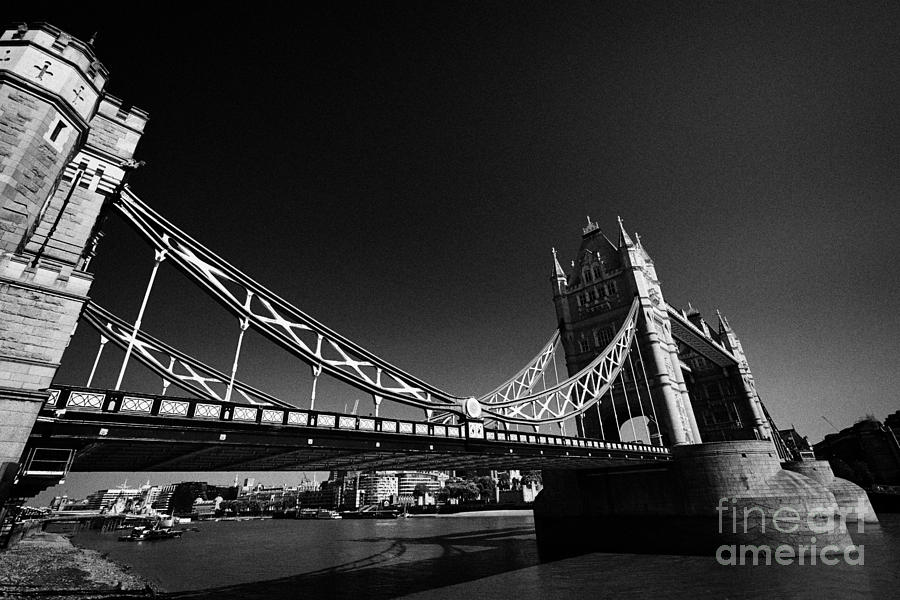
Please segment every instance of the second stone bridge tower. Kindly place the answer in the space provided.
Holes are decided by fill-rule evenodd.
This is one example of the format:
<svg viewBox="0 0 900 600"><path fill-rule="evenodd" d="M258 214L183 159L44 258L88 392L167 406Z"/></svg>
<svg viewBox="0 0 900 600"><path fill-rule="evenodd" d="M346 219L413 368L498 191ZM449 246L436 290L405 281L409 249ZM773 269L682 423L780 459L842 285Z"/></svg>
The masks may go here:
<svg viewBox="0 0 900 600"><path fill-rule="evenodd" d="M596 223L588 219L577 254L567 269L563 268L554 252L554 267L551 279L555 307L569 374L576 374L605 349L624 320L635 296L640 303L636 342L644 359L647 381L632 380L624 384L633 398L637 387L649 386L659 423L648 422L649 433L654 442L661 436L663 445L697 444L706 441L772 439L771 429L753 385L753 380L739 341L725 319L720 316L719 329L712 329L692 308L690 313L673 309L664 298L653 260L637 235L630 236L619 219L616 242L611 241ZM620 432L627 412L617 403L626 401L627 394L620 401L602 402L598 411L588 411L578 423L580 435L593 438L610 437L610 432Z"/></svg>

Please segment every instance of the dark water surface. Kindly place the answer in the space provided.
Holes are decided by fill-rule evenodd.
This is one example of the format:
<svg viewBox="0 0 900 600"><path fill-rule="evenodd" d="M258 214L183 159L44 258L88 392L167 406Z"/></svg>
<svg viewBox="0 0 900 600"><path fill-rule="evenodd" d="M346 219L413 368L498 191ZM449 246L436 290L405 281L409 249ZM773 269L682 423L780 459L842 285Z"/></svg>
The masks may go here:
<svg viewBox="0 0 900 600"><path fill-rule="evenodd" d="M885 515L880 525L867 525L863 534L850 527L855 542L864 546L864 565L852 566L842 560L836 565L721 566L711 557L596 553L547 563L538 560L532 515L423 518L378 521L366 520L306 521L280 520L199 523L200 532L188 532L179 540L143 543L119 543L113 535L89 532L76 535L75 543L105 552L178 598L252 599L303 598L383 599L407 596L413 598L514 598L518 600L550 598L766 598L900 598L900 515Z"/></svg>

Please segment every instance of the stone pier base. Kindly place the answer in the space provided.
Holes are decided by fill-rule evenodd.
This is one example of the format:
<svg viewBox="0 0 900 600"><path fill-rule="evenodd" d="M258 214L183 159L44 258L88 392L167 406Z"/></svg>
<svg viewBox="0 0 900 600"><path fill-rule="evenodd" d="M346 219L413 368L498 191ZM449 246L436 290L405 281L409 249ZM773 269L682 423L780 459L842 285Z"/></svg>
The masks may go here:
<svg viewBox="0 0 900 600"><path fill-rule="evenodd" d="M790 470L783 467L771 443L760 441L738 441L679 446L673 449L672 462L592 471L543 471L544 489L535 501L535 525L541 556L549 558L592 551L636 552L713 555L723 546L764 546L774 552L778 547L787 546L796 554L844 552L854 547L845 523L862 519L869 522L876 520L863 490L846 481L835 479L826 462L816 461L809 465L801 463Z"/></svg>

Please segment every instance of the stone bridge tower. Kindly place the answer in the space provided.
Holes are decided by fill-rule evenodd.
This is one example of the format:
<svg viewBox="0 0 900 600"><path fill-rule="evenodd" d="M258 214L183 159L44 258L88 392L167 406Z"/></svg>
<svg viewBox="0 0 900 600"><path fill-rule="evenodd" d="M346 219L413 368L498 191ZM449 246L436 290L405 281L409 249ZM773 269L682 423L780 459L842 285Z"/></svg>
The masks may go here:
<svg viewBox="0 0 900 600"><path fill-rule="evenodd" d="M122 181L149 115L103 92L109 73L97 59L90 43L85 43L46 23L6 27L0 35L0 508L5 501L22 460L24 447L80 314L93 279L86 270L101 235L97 226L105 204Z"/></svg>
<svg viewBox="0 0 900 600"><path fill-rule="evenodd" d="M691 444L702 442L678 358L678 351L653 262L638 238L635 243L619 221L618 242L614 243L607 238L597 224L588 219L578 252L567 274L555 257L554 272L552 276L553 296L569 374L573 375L590 363L610 342L623 322L635 297L640 299L637 339L645 365L649 385L660 423L650 426L651 437L662 436L664 445ZM609 402L604 401L600 412L588 411L579 425L579 434L588 437L601 438L600 418L603 422L602 431L611 439L611 432L618 432L623 423L614 421L614 411L609 410Z"/></svg>

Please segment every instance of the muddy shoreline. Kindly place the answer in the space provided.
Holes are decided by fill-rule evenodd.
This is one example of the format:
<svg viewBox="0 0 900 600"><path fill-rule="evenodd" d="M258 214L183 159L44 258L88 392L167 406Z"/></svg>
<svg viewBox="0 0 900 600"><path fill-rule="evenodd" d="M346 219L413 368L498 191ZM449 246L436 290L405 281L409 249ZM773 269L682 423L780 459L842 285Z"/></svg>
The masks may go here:
<svg viewBox="0 0 900 600"><path fill-rule="evenodd" d="M148 581L131 572L129 566L116 563L99 552L74 546L68 537L51 533L39 533L25 539L10 549L0 552L0 599L37 598L75 598L79 599L133 597L154 597L162 592Z"/></svg>

